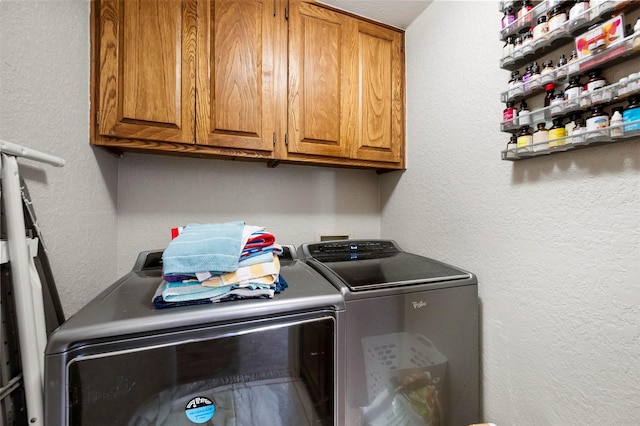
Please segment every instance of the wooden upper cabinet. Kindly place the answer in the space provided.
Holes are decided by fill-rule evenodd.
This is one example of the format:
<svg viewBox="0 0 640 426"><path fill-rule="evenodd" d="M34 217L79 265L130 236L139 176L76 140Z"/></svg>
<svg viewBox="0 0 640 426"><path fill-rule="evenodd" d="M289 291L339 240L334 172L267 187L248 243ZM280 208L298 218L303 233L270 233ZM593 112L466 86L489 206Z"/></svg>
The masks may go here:
<svg viewBox="0 0 640 426"><path fill-rule="evenodd" d="M289 139L288 154L307 154L357 160L395 163L398 168L403 167L404 123L404 40L402 32L313 4L292 0L289 27Z"/></svg>
<svg viewBox="0 0 640 426"><path fill-rule="evenodd" d="M352 154L353 158L376 161L401 162L404 142L404 77L403 39L402 34L397 31L362 21L358 23L357 49L358 68L357 123L356 142L352 146L354 150Z"/></svg>
<svg viewBox="0 0 640 426"><path fill-rule="evenodd" d="M273 152L277 121L286 118L275 114L276 95L274 91L276 58L275 45L277 33L277 19L284 22L284 11L277 17L274 0L213 0L198 2L198 57L196 113L197 143L220 147Z"/></svg>
<svg viewBox="0 0 640 426"><path fill-rule="evenodd" d="M91 2L92 63L91 128L92 143L109 147L117 151L129 150L199 156L270 159L273 166L280 161L384 169L404 169L404 32L307 0L96 0Z"/></svg>
<svg viewBox="0 0 640 426"><path fill-rule="evenodd" d="M97 133L103 136L119 138L190 143L195 141L194 124L196 32L196 1L156 0L101 0L99 4L98 47L97 70L99 77L96 81L98 87Z"/></svg>
<svg viewBox="0 0 640 426"><path fill-rule="evenodd" d="M354 101L356 71L354 35L355 31L355 20L343 14L315 5L294 0L290 2L289 27L289 83L288 92L289 112L288 135L288 152L293 153L349 158L350 146L354 137L356 117L351 114L353 108L350 103Z"/></svg>

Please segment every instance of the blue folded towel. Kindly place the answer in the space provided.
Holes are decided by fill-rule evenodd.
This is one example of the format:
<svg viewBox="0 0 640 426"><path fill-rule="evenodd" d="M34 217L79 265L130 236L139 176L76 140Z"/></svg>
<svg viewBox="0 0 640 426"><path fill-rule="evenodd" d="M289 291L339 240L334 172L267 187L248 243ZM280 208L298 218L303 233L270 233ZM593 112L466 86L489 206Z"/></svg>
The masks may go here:
<svg viewBox="0 0 640 426"><path fill-rule="evenodd" d="M273 258L274 254L271 252L265 252L263 253L259 253L255 256L248 257L242 258L239 262L238 266L239 268L261 263L273 262Z"/></svg>
<svg viewBox="0 0 640 426"><path fill-rule="evenodd" d="M161 294L164 300L168 302L175 302L190 301L200 299L208 298L208 299L222 295L228 292L233 288L231 285L218 287L208 287L202 286L198 281L193 282L175 283L164 282Z"/></svg>
<svg viewBox="0 0 640 426"><path fill-rule="evenodd" d="M206 272L217 273L232 272L237 269L241 251L244 225L242 221L215 224L188 224L176 238L172 240L163 253L163 271L164 275L183 274L193 274L197 272Z"/></svg>

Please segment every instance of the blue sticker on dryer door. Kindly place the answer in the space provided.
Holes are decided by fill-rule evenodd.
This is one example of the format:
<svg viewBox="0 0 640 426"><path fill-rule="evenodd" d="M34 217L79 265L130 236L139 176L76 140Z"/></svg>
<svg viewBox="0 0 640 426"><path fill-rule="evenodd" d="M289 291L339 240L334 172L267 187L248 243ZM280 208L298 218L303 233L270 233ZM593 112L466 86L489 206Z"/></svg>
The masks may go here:
<svg viewBox="0 0 640 426"><path fill-rule="evenodd" d="M210 399L205 397L193 397L187 404L185 408L185 413L187 417L190 421L194 423L201 424L208 422L213 416L215 412L215 407Z"/></svg>

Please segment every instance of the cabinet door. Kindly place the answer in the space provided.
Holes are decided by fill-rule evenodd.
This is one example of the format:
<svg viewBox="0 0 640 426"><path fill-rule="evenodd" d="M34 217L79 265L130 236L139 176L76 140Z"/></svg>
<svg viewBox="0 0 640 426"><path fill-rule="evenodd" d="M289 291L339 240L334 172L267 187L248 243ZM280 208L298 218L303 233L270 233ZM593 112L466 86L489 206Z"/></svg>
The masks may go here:
<svg viewBox="0 0 640 426"><path fill-rule="evenodd" d="M286 119L274 115L274 73L274 43L277 17L284 21L284 16L276 17L274 0L203 0L198 3L198 61L197 84L198 89L196 105L197 115L196 143L224 148L234 148L244 150L240 155L248 155L247 150L265 151L269 156L273 150L276 121Z"/></svg>
<svg viewBox="0 0 640 426"><path fill-rule="evenodd" d="M356 141L353 146L352 158L364 160L391 162L401 162L404 140L404 77L403 36L400 32L364 21L359 21L357 39L358 76L357 81L358 86L356 107L357 121Z"/></svg>
<svg viewBox="0 0 640 426"><path fill-rule="evenodd" d="M98 92L97 131L99 135L120 138L192 143L195 139L194 130L195 72L196 0L165 0L161 1L141 0L102 0L100 4L98 24Z"/></svg>
<svg viewBox="0 0 640 426"><path fill-rule="evenodd" d="M357 74L354 37L356 20L346 15L314 5L295 0L290 2L289 31L289 94L288 152L324 156L348 158L355 133L355 117L351 103L356 97L356 82Z"/></svg>

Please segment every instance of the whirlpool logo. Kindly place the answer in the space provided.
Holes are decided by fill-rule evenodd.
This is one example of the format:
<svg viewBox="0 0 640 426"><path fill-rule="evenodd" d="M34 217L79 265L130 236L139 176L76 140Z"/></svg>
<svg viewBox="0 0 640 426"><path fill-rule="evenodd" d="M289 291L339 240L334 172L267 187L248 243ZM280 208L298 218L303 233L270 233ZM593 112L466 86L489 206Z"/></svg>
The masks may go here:
<svg viewBox="0 0 640 426"><path fill-rule="evenodd" d="M419 309L425 307L426 307L427 303L423 301L414 301L413 300L412 305L414 309Z"/></svg>

